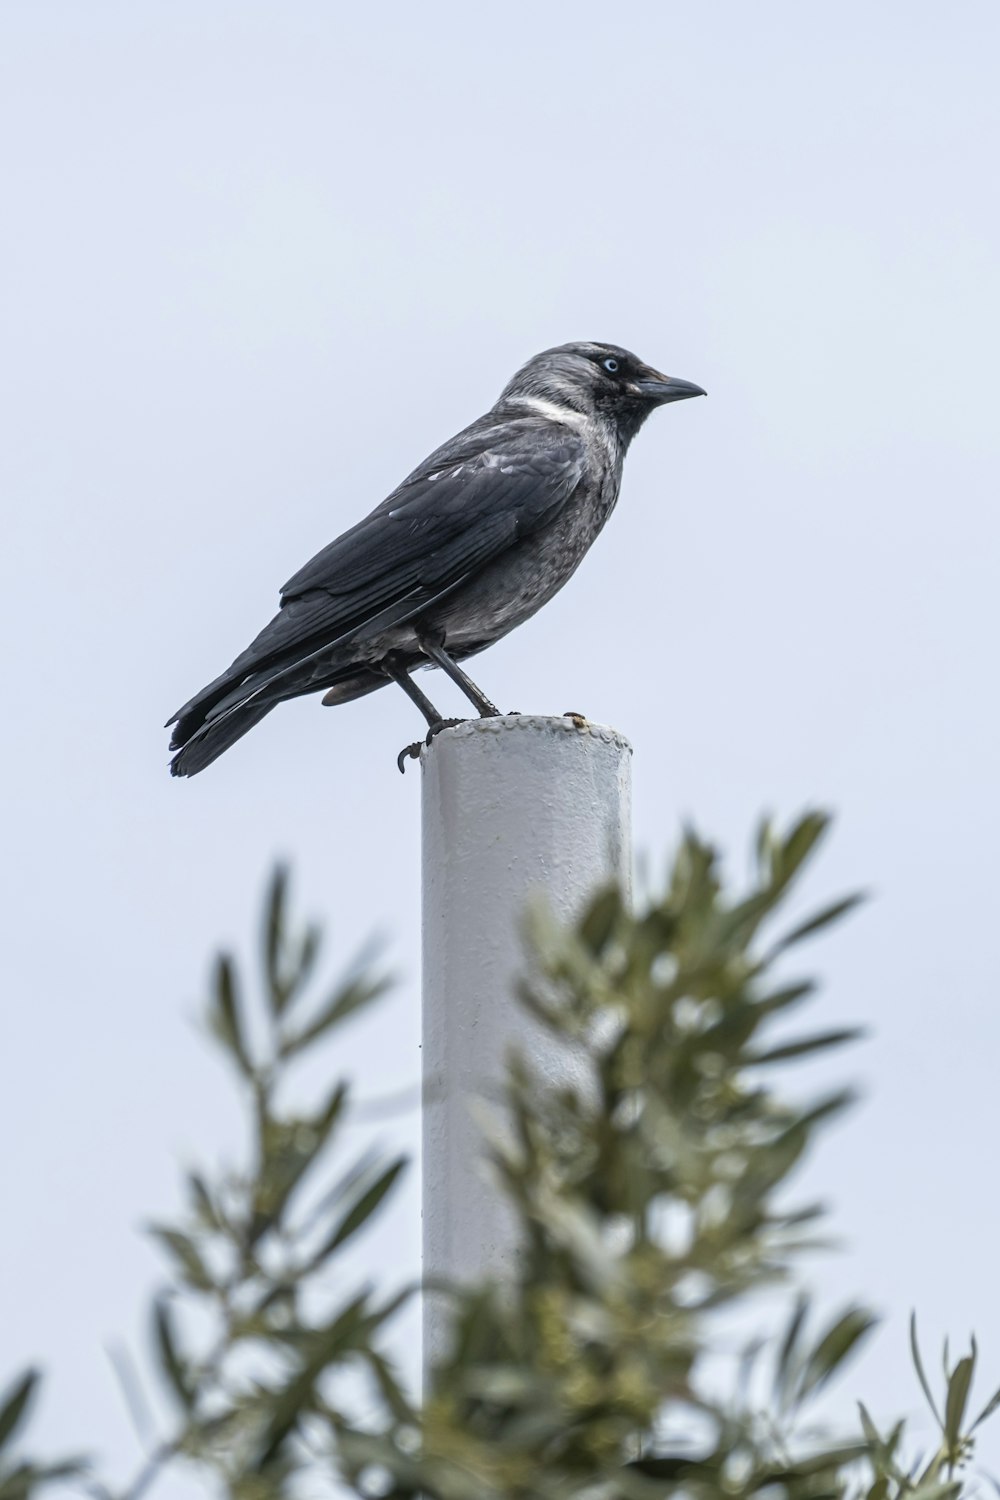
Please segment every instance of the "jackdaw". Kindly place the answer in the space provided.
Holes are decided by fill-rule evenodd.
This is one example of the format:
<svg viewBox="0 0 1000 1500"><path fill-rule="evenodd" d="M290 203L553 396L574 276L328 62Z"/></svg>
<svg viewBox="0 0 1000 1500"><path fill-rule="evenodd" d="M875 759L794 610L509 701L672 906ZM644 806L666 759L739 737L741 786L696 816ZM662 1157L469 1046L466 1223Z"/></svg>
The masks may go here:
<svg viewBox="0 0 1000 1500"><path fill-rule="evenodd" d="M610 343L582 342L555 347L531 358L508 383L493 408L430 455L370 515L325 547L282 587L279 612L229 668L181 708L173 718L171 773L189 777L207 766L283 700L325 689L324 705L342 704L395 681L428 720L429 737L447 722L409 675L418 667L438 667L455 682L482 717L499 712L459 665L528 619L566 583L601 530L617 501L625 452L653 408L705 393L698 385L660 374L629 351Z"/></svg>

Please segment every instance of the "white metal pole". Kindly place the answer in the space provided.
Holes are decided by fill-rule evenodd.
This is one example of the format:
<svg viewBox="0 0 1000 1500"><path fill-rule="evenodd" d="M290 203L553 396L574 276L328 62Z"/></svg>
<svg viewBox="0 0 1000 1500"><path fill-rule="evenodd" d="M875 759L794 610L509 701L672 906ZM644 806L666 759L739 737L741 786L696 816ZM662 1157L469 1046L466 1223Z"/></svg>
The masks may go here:
<svg viewBox="0 0 1000 1500"><path fill-rule="evenodd" d="M469 1104L494 1092L510 1045L517 1043L549 1077L572 1069L572 1060L548 1045L514 998L514 982L523 969L522 918L528 902L540 895L556 918L573 919L594 890L615 880L629 889L631 874L631 746L616 731L569 716L550 718L511 715L468 722L441 732L421 755L423 787L423 1248L425 1276L462 1280L488 1273L502 1275L518 1250L503 1206L482 1167L482 1142ZM437 1298L427 1297L424 1316L424 1359L429 1364L443 1343L446 1313Z"/></svg>

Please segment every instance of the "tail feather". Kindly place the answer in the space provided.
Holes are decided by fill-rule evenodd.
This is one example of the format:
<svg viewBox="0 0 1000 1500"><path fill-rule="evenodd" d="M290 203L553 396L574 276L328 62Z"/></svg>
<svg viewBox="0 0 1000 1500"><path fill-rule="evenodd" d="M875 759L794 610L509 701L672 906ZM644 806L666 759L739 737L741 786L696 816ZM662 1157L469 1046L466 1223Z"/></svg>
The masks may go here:
<svg viewBox="0 0 1000 1500"><path fill-rule="evenodd" d="M285 684L281 692L272 678L259 681L249 678L235 688L223 678L218 679L188 704L172 722L175 726L169 749L177 752L170 763L171 775L190 776L203 770L283 700L318 690L332 682L328 677L318 684L310 678L301 684ZM355 667L334 678L323 701L327 704L348 702L385 686L389 679L367 667Z"/></svg>
<svg viewBox="0 0 1000 1500"><path fill-rule="evenodd" d="M254 699L231 710L215 719L210 718L195 731L179 750L170 763L171 774L178 777L191 776L203 770L277 706L278 699Z"/></svg>

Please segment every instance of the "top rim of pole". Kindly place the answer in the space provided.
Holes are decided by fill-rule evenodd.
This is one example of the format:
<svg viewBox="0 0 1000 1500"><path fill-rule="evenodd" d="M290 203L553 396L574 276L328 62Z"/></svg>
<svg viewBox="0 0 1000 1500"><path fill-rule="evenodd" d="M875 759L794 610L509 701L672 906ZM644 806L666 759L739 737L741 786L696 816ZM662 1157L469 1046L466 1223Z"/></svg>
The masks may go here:
<svg viewBox="0 0 1000 1500"><path fill-rule="evenodd" d="M583 735L615 746L630 755L634 753L632 744L626 737L614 728L587 720L583 715L568 712L558 716L519 714L506 714L466 720L441 730L435 735L430 744L421 746L420 763L425 764L438 740L455 740L484 735L495 735L526 730L536 733L546 733L558 736Z"/></svg>

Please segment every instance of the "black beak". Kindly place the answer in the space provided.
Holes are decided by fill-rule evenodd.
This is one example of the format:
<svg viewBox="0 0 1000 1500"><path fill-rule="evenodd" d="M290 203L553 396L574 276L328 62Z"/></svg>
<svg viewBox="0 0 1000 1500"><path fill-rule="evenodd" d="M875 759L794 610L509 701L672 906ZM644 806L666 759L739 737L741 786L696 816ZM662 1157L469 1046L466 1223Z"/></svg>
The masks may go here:
<svg viewBox="0 0 1000 1500"><path fill-rule="evenodd" d="M691 382L666 376L650 370L648 375L634 382L634 387L640 395L658 405L707 394L703 388Z"/></svg>

